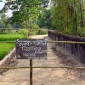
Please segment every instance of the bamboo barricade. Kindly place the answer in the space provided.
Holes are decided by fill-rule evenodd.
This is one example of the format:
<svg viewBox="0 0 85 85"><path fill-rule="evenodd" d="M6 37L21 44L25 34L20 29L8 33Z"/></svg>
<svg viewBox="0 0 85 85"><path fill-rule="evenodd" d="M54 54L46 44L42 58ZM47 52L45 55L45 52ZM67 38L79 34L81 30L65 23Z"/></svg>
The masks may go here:
<svg viewBox="0 0 85 85"><path fill-rule="evenodd" d="M74 44L85 44L85 42L81 42L69 41L58 41L48 40L47 43L61 43ZM14 41L0 41L0 43L17 43Z"/></svg>
<svg viewBox="0 0 85 85"><path fill-rule="evenodd" d="M32 66L32 68L64 68L67 69L65 68L70 69L75 69L73 70L78 69L85 70L85 67L81 67L75 66L76 67L72 66L63 66L65 67L59 66L61 67L57 66L53 67L51 66L47 67L49 66L39 66L35 67L37 66ZM47 40L47 43L62 43L75 44L85 44L85 42L81 42L69 41L59 41ZM11 67L5 66L7 67L0 67L0 69L20 69L27 68L31 68L30 66L20 67ZM17 43L14 41L0 41L0 43Z"/></svg>
<svg viewBox="0 0 85 85"><path fill-rule="evenodd" d="M85 42L81 42L69 41L49 41L51 40L47 41L47 43L62 43L73 44L85 44Z"/></svg>
<svg viewBox="0 0 85 85"><path fill-rule="evenodd" d="M74 69L74 70L78 69L85 70L85 67L81 67L75 66L76 67L72 66L62 66L64 67L60 66L53 66L55 67L51 66L47 67L49 66L34 66L31 68L63 68L67 69L65 68L70 69ZM27 66L23 67L0 67L0 69L19 69L30 68L30 66Z"/></svg>

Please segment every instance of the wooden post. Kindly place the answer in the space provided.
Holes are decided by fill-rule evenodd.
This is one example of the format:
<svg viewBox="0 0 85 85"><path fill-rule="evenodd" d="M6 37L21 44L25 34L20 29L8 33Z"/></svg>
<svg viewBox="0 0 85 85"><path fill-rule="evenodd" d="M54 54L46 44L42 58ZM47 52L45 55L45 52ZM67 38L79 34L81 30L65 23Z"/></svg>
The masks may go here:
<svg viewBox="0 0 85 85"><path fill-rule="evenodd" d="M30 85L33 85L32 78L32 71L33 73L32 66L32 59L30 59Z"/></svg>

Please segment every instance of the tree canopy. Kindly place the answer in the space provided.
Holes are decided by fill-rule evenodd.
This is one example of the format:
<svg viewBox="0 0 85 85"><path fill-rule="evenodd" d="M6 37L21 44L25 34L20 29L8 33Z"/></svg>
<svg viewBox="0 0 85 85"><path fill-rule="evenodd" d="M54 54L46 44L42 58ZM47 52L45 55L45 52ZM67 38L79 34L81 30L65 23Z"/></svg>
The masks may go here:
<svg viewBox="0 0 85 85"><path fill-rule="evenodd" d="M39 26L39 27L44 28L51 28L51 10L44 10L44 12L39 14L37 22Z"/></svg>
<svg viewBox="0 0 85 85"><path fill-rule="evenodd" d="M15 23L20 24L27 28L30 28L30 25L35 24L35 23L39 25L41 27L45 27L57 30L59 32L65 33L68 34L81 35L79 36L85 35L85 0L51 0L53 3L53 7L50 9L48 10L44 9L48 6L49 0L7 0L7 2L2 10L6 11L6 10L10 9L13 10L13 15L9 20L10 23Z"/></svg>
<svg viewBox="0 0 85 85"><path fill-rule="evenodd" d="M85 11L85 1L83 0L52 0L56 3L54 3L54 7L52 11L53 11L52 14L52 23L56 28L55 29L60 32L71 34L77 35L81 35L85 34L84 31L85 33L85 13L84 15Z"/></svg>
<svg viewBox="0 0 85 85"><path fill-rule="evenodd" d="M43 9L41 5L43 4L46 5L43 3L49 3L47 1L49 0L7 0L7 2L4 6L3 10L7 11L9 9L13 10L13 15L9 20L10 23L14 23L15 22L19 24L23 25L28 28L30 25L31 22L32 24L33 20L36 22L36 20L40 12L40 10L44 10Z"/></svg>

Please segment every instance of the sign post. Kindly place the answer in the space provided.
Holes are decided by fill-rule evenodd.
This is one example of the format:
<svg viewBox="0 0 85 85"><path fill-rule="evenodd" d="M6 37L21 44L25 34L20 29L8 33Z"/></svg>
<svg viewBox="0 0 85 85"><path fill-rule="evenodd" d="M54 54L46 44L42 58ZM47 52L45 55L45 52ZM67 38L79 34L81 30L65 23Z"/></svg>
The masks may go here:
<svg viewBox="0 0 85 85"><path fill-rule="evenodd" d="M30 85L33 85L32 79L33 75L33 71L32 64L32 62L33 64L32 59L47 59L47 40L45 39L17 39L16 44L16 55L17 59L30 59Z"/></svg>
<svg viewBox="0 0 85 85"><path fill-rule="evenodd" d="M33 71L32 64L32 59L30 59L30 85L33 85L32 78Z"/></svg>

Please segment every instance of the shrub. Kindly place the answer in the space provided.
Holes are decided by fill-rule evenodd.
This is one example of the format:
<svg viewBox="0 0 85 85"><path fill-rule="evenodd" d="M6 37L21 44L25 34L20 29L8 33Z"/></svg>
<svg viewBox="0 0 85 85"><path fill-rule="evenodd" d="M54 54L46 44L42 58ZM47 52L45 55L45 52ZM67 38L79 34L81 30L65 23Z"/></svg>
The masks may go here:
<svg viewBox="0 0 85 85"><path fill-rule="evenodd" d="M27 38L28 38L29 30L27 29L20 29L19 32L21 35L22 33L24 37Z"/></svg>
<svg viewBox="0 0 85 85"><path fill-rule="evenodd" d="M48 30L43 28L44 29L41 29L39 30L39 34L48 34Z"/></svg>
<svg viewBox="0 0 85 85"><path fill-rule="evenodd" d="M5 28L7 29L3 32L8 33L12 33L12 30L14 29L10 28Z"/></svg>
<svg viewBox="0 0 85 85"><path fill-rule="evenodd" d="M39 29L37 29L34 31L34 35L38 35L39 33Z"/></svg>
<svg viewBox="0 0 85 85"><path fill-rule="evenodd" d="M37 30L35 29L39 29L39 26L37 24L33 24L31 27L31 28Z"/></svg>

